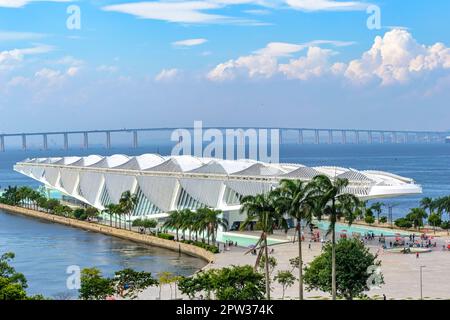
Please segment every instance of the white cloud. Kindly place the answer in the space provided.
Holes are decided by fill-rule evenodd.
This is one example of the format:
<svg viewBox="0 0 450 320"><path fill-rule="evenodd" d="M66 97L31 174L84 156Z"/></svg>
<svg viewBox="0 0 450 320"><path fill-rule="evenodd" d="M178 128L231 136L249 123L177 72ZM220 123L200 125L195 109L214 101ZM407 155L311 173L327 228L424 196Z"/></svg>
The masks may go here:
<svg viewBox="0 0 450 320"><path fill-rule="evenodd" d="M211 80L230 80L235 78L239 75L246 75L251 78L256 77L262 77L269 78L280 72L294 78L294 73L288 72L289 65L283 65L282 70L280 70L279 58L291 56L307 48L316 47L319 45L344 46L353 44L353 42L349 42L325 40L317 40L301 44L296 44L280 42L273 42L269 43L263 48L256 51L251 55L240 57L234 60L233 59L218 65L208 73L207 78ZM331 51L318 48L308 52L309 56L306 61L300 59L295 63L293 59L291 63L295 64L297 69L296 76L301 78L298 73L300 69L305 68L304 64L310 62L317 64L318 57L317 54L330 55ZM315 67L316 71L311 70L307 71L311 74L317 73L318 67L316 64Z"/></svg>
<svg viewBox="0 0 450 320"><path fill-rule="evenodd" d="M66 72L67 75L71 77L73 77L79 73L80 69L79 67L69 67Z"/></svg>
<svg viewBox="0 0 450 320"><path fill-rule="evenodd" d="M46 35L44 34L30 32L26 32L6 31L0 31L0 42L9 41L32 40L37 40L46 37Z"/></svg>
<svg viewBox="0 0 450 320"><path fill-rule="evenodd" d="M56 64L74 66L79 66L84 65L85 62L83 60L77 59L72 56L64 56L56 61Z"/></svg>
<svg viewBox="0 0 450 320"><path fill-rule="evenodd" d="M331 64L330 63L330 58L335 52L331 50L327 49L323 49L319 47L309 47L306 56L295 59L290 60L289 63L279 65L279 71L285 75L289 78L293 78L303 80L307 80L313 77L319 77L330 71Z"/></svg>
<svg viewBox="0 0 450 320"><path fill-rule="evenodd" d="M377 81L384 85L407 83L412 79L423 77L432 72L448 72L450 68L450 49L440 42L430 46L418 43L406 29L396 29L386 32L383 37L377 36L372 47L362 54L361 58L353 60L347 63L342 61L333 61L337 52L332 50L319 48L325 44L337 47L354 44L350 42L321 40L312 41L304 44L294 44L274 42L270 43L264 48L256 51L252 54L229 60L219 64L207 74L207 79L219 81L234 79L239 76L246 76L250 78L258 77L269 78L276 75L282 75L288 78L307 80L314 77L319 77L328 75L344 77L355 83L366 84L372 81ZM291 59L286 63L281 63L280 59L296 54L307 48L306 55Z"/></svg>
<svg viewBox="0 0 450 320"><path fill-rule="evenodd" d="M149 1L125 3L104 6L101 10L117 12L133 15L142 19L149 19L165 21L174 23L191 24L230 24L256 26L265 25L269 24L257 20L244 18L239 18L218 13L219 10L225 11L226 7L240 5L249 5L267 8L276 8L285 1L283 0L208 0L204 1L196 0L161 0L157 1Z"/></svg>
<svg viewBox="0 0 450 320"><path fill-rule="evenodd" d="M0 0L0 7L13 8L21 8L25 6L30 3L35 2L71 2L71 0Z"/></svg>
<svg viewBox="0 0 450 320"><path fill-rule="evenodd" d="M117 66L109 65L101 65L97 67L96 70L102 72L113 73L117 72L119 68Z"/></svg>
<svg viewBox="0 0 450 320"><path fill-rule="evenodd" d="M252 19L256 16L262 16L270 14L271 10L280 9L288 9L306 11L340 11L365 10L369 4L361 1L310 0L206 0L202 1L198 0L160 0L156 1L149 1L122 3L104 6L103 10L123 13L132 15L142 19L149 19L165 21L174 23L191 24L228 24L249 25L258 26L271 24ZM224 14L225 10L228 6L246 5L244 12L250 18L238 18Z"/></svg>
<svg viewBox="0 0 450 320"><path fill-rule="evenodd" d="M252 15L268 15L272 12L270 10L264 9L251 9L247 10L244 10L244 12Z"/></svg>
<svg viewBox="0 0 450 320"><path fill-rule="evenodd" d="M35 73L35 77L38 78L45 78L51 80L53 80L61 75L61 72L58 70L51 69L47 68L43 68Z"/></svg>
<svg viewBox="0 0 450 320"><path fill-rule="evenodd" d="M36 45L38 46L28 48L16 49L1 51L0 54L0 70L8 70L12 69L23 61L24 57L28 55L43 54L51 51L54 49L52 46L44 45Z"/></svg>
<svg viewBox="0 0 450 320"><path fill-rule="evenodd" d="M214 9L218 9L222 7L220 4L207 1L182 1L166 2L154 1L152 2L142 2L126 3L106 6L101 9L108 11L112 11L130 14L143 19L149 19L160 20L179 23L213 23L224 22L230 18L219 14L206 13L205 11Z"/></svg>
<svg viewBox="0 0 450 320"><path fill-rule="evenodd" d="M177 68L174 68L170 69L164 69L155 77L155 81L160 82L165 82L170 81L176 78L180 75L180 70L176 69Z"/></svg>
<svg viewBox="0 0 450 320"><path fill-rule="evenodd" d="M260 49L254 52L255 54L260 55L264 55L276 57L284 56L288 56L305 48L305 46L303 45L294 44L281 42L270 42L272 43L268 43L266 47L262 49Z"/></svg>
<svg viewBox="0 0 450 320"><path fill-rule="evenodd" d="M177 41L172 43L173 46L178 47L186 47L197 46L203 44L207 42L207 39L201 38L198 38L194 39L189 39Z"/></svg>
<svg viewBox="0 0 450 320"><path fill-rule="evenodd" d="M292 8L296 10L309 11L347 11L366 10L369 4L364 2L358 1L347 1L325 0L286 0L286 4Z"/></svg>
<svg viewBox="0 0 450 320"><path fill-rule="evenodd" d="M382 84L386 85L394 83L407 83L412 77L416 77L432 71L450 69L450 49L440 42L430 46L428 46L418 43L407 30L396 29L386 33L383 37L377 36L371 49L363 53L362 58L351 61L348 65L345 75L352 80L356 82L365 83L375 79L381 80Z"/></svg>

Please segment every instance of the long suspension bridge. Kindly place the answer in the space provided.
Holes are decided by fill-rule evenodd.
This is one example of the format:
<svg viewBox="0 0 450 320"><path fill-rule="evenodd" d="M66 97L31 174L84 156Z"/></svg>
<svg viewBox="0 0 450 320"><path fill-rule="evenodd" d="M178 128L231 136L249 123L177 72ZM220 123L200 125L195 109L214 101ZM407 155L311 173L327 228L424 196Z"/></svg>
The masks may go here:
<svg viewBox="0 0 450 320"><path fill-rule="evenodd" d="M202 130L214 129L225 133L226 130L238 130L244 134L249 130L254 130L258 132L261 130L278 130L280 144L287 142L301 144L377 144L382 144L387 143L391 144L404 143L443 143L450 139L450 131L413 131L358 129L304 128L278 127L202 127ZM71 146L71 138L76 136L81 137L82 143L82 147L86 149L90 148L89 139L91 135L104 135L104 146L109 150L113 145L112 134L129 134L130 147L138 148L140 144L139 135L146 133L168 133L180 130L194 131L195 127L180 127L176 128L164 127L160 128L111 129L99 130L60 131L48 132L8 133L0 133L0 152L5 152L13 141L21 140L21 149L26 151L29 147L27 142L29 137L41 137L41 142L40 149L49 150L49 137L62 137L64 150L68 150Z"/></svg>

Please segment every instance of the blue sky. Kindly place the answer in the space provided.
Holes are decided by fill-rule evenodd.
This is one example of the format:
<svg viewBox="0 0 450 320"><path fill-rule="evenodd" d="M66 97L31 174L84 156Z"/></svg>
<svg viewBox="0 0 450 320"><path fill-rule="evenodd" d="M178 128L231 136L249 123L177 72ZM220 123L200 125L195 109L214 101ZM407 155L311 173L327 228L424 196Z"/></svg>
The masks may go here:
<svg viewBox="0 0 450 320"><path fill-rule="evenodd" d="M450 55L449 22L450 2L445 0L425 1L421 0L347 1L321 0L223 0L194 1L172 0L126 1L122 0L78 1L63 1L0 0L0 131L9 132L44 130L193 125L193 120L203 120L205 125L268 125L279 126L449 130ZM77 6L80 11L81 29L69 30L66 25L69 6ZM365 11L371 5L381 11L380 28L369 29L366 22L371 15Z"/></svg>

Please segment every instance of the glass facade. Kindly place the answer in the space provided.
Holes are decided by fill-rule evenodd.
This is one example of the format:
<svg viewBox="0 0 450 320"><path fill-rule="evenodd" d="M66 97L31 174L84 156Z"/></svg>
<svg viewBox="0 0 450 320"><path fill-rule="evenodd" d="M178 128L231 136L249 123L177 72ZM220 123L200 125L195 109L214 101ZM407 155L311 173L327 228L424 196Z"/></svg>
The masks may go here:
<svg viewBox="0 0 450 320"><path fill-rule="evenodd" d="M241 200L243 196L227 186L224 193L224 197L223 199L225 203L226 204L231 206L232 205L239 205Z"/></svg>
<svg viewBox="0 0 450 320"><path fill-rule="evenodd" d="M107 207L106 206L112 203L111 197L110 196L106 187L104 184L102 192L100 196L100 202L103 207Z"/></svg>
<svg viewBox="0 0 450 320"><path fill-rule="evenodd" d="M136 193L138 200L138 202L134 210L132 215L135 216L142 216L156 214L163 213L163 211L156 206L147 198L139 187L138 188L136 192Z"/></svg>
<svg viewBox="0 0 450 320"><path fill-rule="evenodd" d="M195 199L187 193L185 189L181 187L181 191L179 194L177 204L176 206L178 210L186 209L195 210L200 209L198 208L206 207L206 205Z"/></svg>

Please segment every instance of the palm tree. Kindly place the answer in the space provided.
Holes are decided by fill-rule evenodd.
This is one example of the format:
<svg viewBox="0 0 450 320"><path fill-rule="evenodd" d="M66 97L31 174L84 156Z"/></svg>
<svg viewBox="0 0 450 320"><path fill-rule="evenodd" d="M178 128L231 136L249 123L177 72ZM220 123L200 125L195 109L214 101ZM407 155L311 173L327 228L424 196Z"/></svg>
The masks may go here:
<svg viewBox="0 0 450 320"><path fill-rule="evenodd" d="M129 222L131 221L131 215L137 205L139 200L137 195L133 194L129 191L124 191L126 192L123 192L119 201L119 205L120 205L124 213L128 214L128 218ZM129 225L129 230L131 230L131 224L130 222Z"/></svg>
<svg viewBox="0 0 450 320"><path fill-rule="evenodd" d="M109 215L110 217L110 225L112 228L112 218L113 216L118 217L116 216L119 210L119 206L115 204L108 204L102 212ZM115 220L115 227L117 227L117 217Z"/></svg>
<svg viewBox="0 0 450 320"><path fill-rule="evenodd" d="M256 243L256 247L261 244L262 245L255 263L255 269L257 268L263 250L264 250L265 262L265 273L266 291L267 299L270 300L270 288L269 265L268 244L267 239L268 235L273 233L274 224L275 225L280 223L286 226L286 222L281 215L280 215L276 205L277 199L276 195L272 192L264 194L260 194L255 196L246 196L241 199L241 213L246 213L247 215L246 219L240 228L243 229L251 223L257 220L262 231L260 238Z"/></svg>
<svg viewBox="0 0 450 320"><path fill-rule="evenodd" d="M414 227L420 230L420 227L423 226L423 219L426 219L428 216L427 212L422 208L412 208L406 217L411 221L413 222Z"/></svg>
<svg viewBox="0 0 450 320"><path fill-rule="evenodd" d="M208 245L209 243L209 239L211 236L213 245L217 244L216 243L216 238L217 232L219 227L223 227L224 229L228 229L228 221L225 219L219 216L223 214L221 210L217 210L210 208L201 208L196 211L201 213L203 218L203 223L206 228L208 236Z"/></svg>
<svg viewBox="0 0 450 320"><path fill-rule="evenodd" d="M189 209L185 209L184 211L185 219L184 225L186 225L188 230L189 235L189 239L191 242L192 238L192 232L194 231L195 213Z"/></svg>
<svg viewBox="0 0 450 320"><path fill-rule="evenodd" d="M25 186L21 186L17 191L17 197L19 198L19 202L22 202L22 205L26 208L30 208L31 203L30 203L29 199L33 190L30 188Z"/></svg>
<svg viewBox="0 0 450 320"><path fill-rule="evenodd" d="M176 240L179 241L179 230L181 227L183 222L182 219L182 211L178 210L174 210L174 211L169 212L169 215L163 225L163 228L167 229L168 228L172 228L176 230Z"/></svg>
<svg viewBox="0 0 450 320"><path fill-rule="evenodd" d="M421 199L420 204L421 208L426 209L424 210L429 210L429 214L431 215L433 210L439 205L439 199L433 200L433 199L429 197L425 197Z"/></svg>
<svg viewBox="0 0 450 320"><path fill-rule="evenodd" d="M183 234L182 238L184 239L182 240L186 240L186 231L191 229L192 227L191 220L192 216L192 212L190 209L186 208L180 211L180 223L179 228L182 232Z"/></svg>
<svg viewBox="0 0 450 320"><path fill-rule="evenodd" d="M375 202L370 206L370 210L375 211L377 215L377 219L378 225L380 222L380 215L382 211L382 207L384 206L384 203L380 202Z"/></svg>
<svg viewBox="0 0 450 320"><path fill-rule="evenodd" d="M312 182L315 186L317 194L316 193L315 213L320 220L323 214L324 215L328 216L330 224L329 227L328 232L332 237L332 299L336 301L336 239L335 228L337 220L339 220L344 216L349 225L355 220L355 207L358 205L359 201L357 197L351 194L343 193L344 189L349 183L347 179L342 179L338 178L333 181L328 177L324 175L320 175L313 178Z"/></svg>
<svg viewBox="0 0 450 320"><path fill-rule="evenodd" d="M195 237L197 241L199 232L203 232L206 228L206 223L205 212L201 210L197 210L193 215L192 219L192 223L191 227L193 232L195 232Z"/></svg>
<svg viewBox="0 0 450 320"><path fill-rule="evenodd" d="M305 220L309 225L312 219L312 210L314 195L315 191L312 184L307 184L299 180L281 180L280 183L279 189L281 193L280 201L278 201L280 211L287 213L297 221L298 244L299 264L299 299L303 301L303 270L302 247L302 234L301 230L302 220Z"/></svg>

